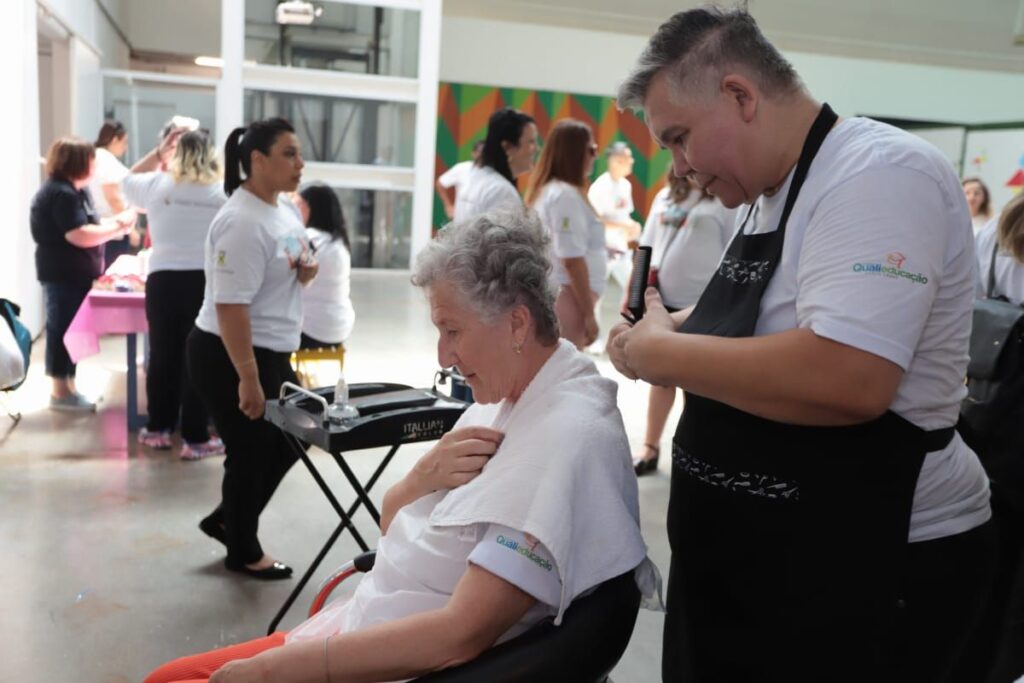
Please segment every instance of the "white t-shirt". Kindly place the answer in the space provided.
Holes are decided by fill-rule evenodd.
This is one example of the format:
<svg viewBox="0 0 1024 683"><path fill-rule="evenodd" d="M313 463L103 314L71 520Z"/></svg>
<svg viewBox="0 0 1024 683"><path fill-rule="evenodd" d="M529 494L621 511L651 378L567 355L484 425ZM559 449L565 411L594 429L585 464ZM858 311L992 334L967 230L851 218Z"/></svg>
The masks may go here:
<svg viewBox="0 0 1024 683"><path fill-rule="evenodd" d="M120 183L127 202L146 211L152 247L148 268L149 273L165 270L171 271L202 270L204 266L204 249L211 222L227 200L220 182L205 185L187 181L175 183L171 175L164 172L129 174Z"/></svg>
<svg viewBox="0 0 1024 683"><path fill-rule="evenodd" d="M611 220L625 222L632 220L631 215L634 209L634 204L632 196L632 187L628 179L622 178L617 181L612 179L609 173L605 172L592 183L588 191L588 198L598 215L604 220Z"/></svg>
<svg viewBox="0 0 1024 683"><path fill-rule="evenodd" d="M860 117L842 120L829 134L815 158L788 222L782 258L762 300L755 335L765 335L796 328L809 328L820 336L878 355L899 365L905 373L889 409L925 430L954 426L965 391L964 380L977 275L970 217L959 180L946 158L930 144L896 128ZM953 535L978 526L990 517L988 481L977 457L957 434L945 449L927 454L916 488L908 540L921 541ZM750 234L775 231L792 178L773 196L759 198L743 232ZM743 206L738 221L748 213Z"/></svg>
<svg viewBox="0 0 1024 683"><path fill-rule="evenodd" d="M315 257L319 265L317 277L302 290L303 317L302 332L319 341L335 344L345 341L351 333L356 318L350 297L351 256L342 239L331 239L331 235L314 228L306 228L306 235L315 249Z"/></svg>
<svg viewBox="0 0 1024 683"><path fill-rule="evenodd" d="M631 183L624 177L615 182L609 173L605 172L592 183L588 191L588 199L602 221L631 222L634 208ZM625 255L629 248L629 243L626 231L622 228L607 228L605 236L607 248L621 253L618 266L614 272L620 281L624 278L628 279L630 266Z"/></svg>
<svg viewBox="0 0 1024 683"><path fill-rule="evenodd" d="M205 273L206 281L203 305L196 319L196 326L209 333L220 335L215 304L248 304L251 322L253 346L286 353L299 348L302 316L301 287L291 263L298 259L309 246L305 230L295 211L282 200L275 206L268 204L240 186L218 212L210 228L205 249Z"/></svg>
<svg viewBox="0 0 1024 683"><path fill-rule="evenodd" d="M533 207L552 238L553 276L559 285L570 286L570 279L561 259L584 257L587 266L589 285L594 294L599 296L603 293L607 279L607 271L604 226L578 189L563 181L552 180L542 188Z"/></svg>
<svg viewBox="0 0 1024 683"><path fill-rule="evenodd" d="M482 214L496 211L520 209L523 205L522 198L514 185L496 171L489 167L473 165L470 169L464 183L458 190L454 209L453 220L460 221Z"/></svg>
<svg viewBox="0 0 1024 683"><path fill-rule="evenodd" d="M386 534L380 541L373 570L365 575L350 598L337 598L319 613L294 629L287 636L288 642L322 638L336 633L352 631L445 607L470 563L477 565L533 596L537 601L518 622L499 638L499 643L517 636L544 618L556 615L561 595L561 579L553 558L544 546L522 532L498 525L482 523L459 526L434 526L429 523L430 514L448 492L438 491L405 506L396 514Z"/></svg>
<svg viewBox="0 0 1024 683"><path fill-rule="evenodd" d="M973 229L975 236L987 225L991 218L981 215L977 216L972 216L971 219Z"/></svg>
<svg viewBox="0 0 1024 683"><path fill-rule="evenodd" d="M993 293L994 297L1004 296L1015 305L1024 305L1024 264L1016 260L1013 255L1000 249L996 255L995 266L995 285ZM994 218L976 235L978 270L978 297L983 298L987 295L989 273L993 252L998 240L998 218Z"/></svg>
<svg viewBox="0 0 1024 683"><path fill-rule="evenodd" d="M448 188L455 187L457 193L462 191L465 183L474 164L474 161L464 161L455 164L440 176L439 175L438 181L443 187Z"/></svg>
<svg viewBox="0 0 1024 683"><path fill-rule="evenodd" d="M664 187L655 197L639 242L643 246L652 246L652 268L658 268L659 288L665 305L678 309L686 308L696 303L718 265L734 233L736 211L728 209L714 198L701 201L701 192L693 191L680 203L670 202L670 188Z"/></svg>
<svg viewBox="0 0 1024 683"><path fill-rule="evenodd" d="M96 148L94 174L89 184L89 189L95 207L100 217L109 217L113 212L107 201L102 186L109 184L119 184L131 172L121 161L105 148Z"/></svg>

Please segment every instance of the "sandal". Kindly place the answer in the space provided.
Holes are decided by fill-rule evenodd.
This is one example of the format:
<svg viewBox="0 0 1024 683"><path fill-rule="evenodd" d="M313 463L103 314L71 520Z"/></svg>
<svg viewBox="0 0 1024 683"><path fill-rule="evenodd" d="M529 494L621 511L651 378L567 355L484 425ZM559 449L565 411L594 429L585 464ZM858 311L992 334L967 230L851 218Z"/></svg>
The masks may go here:
<svg viewBox="0 0 1024 683"><path fill-rule="evenodd" d="M649 452L653 452L654 458L642 457L634 457L632 461L634 471L637 476L642 476L657 471L658 461L660 454L660 446L647 443L643 445Z"/></svg>

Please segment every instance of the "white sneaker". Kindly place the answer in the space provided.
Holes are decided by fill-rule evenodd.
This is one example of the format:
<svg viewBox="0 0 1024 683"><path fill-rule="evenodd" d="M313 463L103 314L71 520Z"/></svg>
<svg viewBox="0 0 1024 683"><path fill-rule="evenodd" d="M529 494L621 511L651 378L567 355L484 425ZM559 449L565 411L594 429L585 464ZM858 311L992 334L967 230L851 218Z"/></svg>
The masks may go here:
<svg viewBox="0 0 1024 683"><path fill-rule="evenodd" d="M96 412L96 404L90 401L81 394L76 392L60 398L51 396L49 406L51 410L62 412L75 412L79 413L86 412Z"/></svg>

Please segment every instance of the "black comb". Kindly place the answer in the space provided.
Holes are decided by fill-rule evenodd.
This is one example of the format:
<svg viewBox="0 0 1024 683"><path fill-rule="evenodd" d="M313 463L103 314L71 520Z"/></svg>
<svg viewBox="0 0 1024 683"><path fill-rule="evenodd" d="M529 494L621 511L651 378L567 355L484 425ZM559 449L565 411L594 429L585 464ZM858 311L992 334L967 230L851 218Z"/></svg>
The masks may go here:
<svg viewBox="0 0 1024 683"><path fill-rule="evenodd" d="M645 292L647 288L652 254L652 248L648 246L639 246L634 250L632 260L633 269L628 291L627 302L627 308L630 313L631 317L623 316L634 325L641 320L645 312Z"/></svg>

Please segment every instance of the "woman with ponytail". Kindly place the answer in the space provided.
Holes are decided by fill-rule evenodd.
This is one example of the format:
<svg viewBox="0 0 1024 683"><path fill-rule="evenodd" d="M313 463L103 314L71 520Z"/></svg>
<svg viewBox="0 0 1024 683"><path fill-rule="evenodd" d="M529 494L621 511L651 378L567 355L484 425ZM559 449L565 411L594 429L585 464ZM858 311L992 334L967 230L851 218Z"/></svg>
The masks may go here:
<svg viewBox="0 0 1024 683"><path fill-rule="evenodd" d="M537 148L538 129L532 117L518 110L506 108L493 113L489 119L487 134L479 157L470 171L456 198L453 221L462 221L481 214L503 209L522 209L523 203L515 183L517 178L530 172L534 164Z"/></svg>
<svg viewBox="0 0 1024 683"><path fill-rule="evenodd" d="M279 431L262 418L266 396L276 396L283 381L298 381L289 363L290 353L299 347L302 317L301 290L318 273L298 211L280 194L297 190L303 166L299 142L292 127L285 119L273 118L232 130L225 147L224 190L229 198L213 220L205 244L205 290L203 303L187 342L188 371L227 449L221 502L214 511L200 522L200 530L227 546L226 569L256 578L269 580L290 578L292 570L263 551L257 536L259 516L295 459Z"/></svg>

